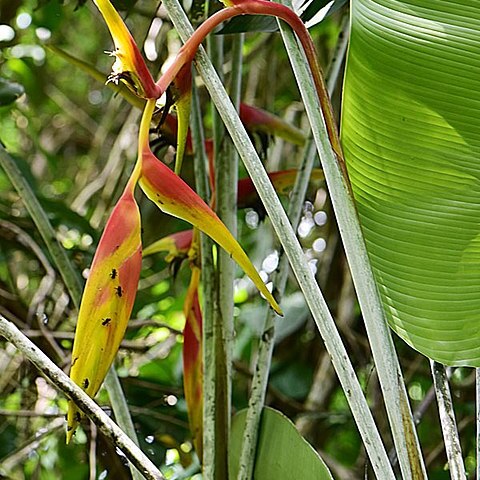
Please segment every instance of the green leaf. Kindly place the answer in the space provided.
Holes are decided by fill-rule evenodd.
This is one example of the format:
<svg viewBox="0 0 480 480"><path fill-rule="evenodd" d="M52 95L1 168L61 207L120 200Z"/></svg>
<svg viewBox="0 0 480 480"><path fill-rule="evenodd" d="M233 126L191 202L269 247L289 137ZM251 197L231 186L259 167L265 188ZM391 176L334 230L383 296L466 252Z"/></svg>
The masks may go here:
<svg viewBox="0 0 480 480"><path fill-rule="evenodd" d="M252 32L257 32L272 33L278 31L278 24L276 19L270 16L254 15L243 15L233 18L220 30L215 33L219 35ZM333 3L329 0L314 0L310 2L308 0L295 10L305 23L308 22L307 27L309 28L319 23L332 14L337 11L347 3L347 0L334 0ZM330 3L332 3L320 18L314 18L320 10L326 7ZM304 12L300 14L304 5L309 5L305 8Z"/></svg>
<svg viewBox="0 0 480 480"><path fill-rule="evenodd" d="M24 93L24 89L22 85L2 78L0 78L0 106L4 106L8 105L12 103Z"/></svg>
<svg viewBox="0 0 480 480"><path fill-rule="evenodd" d="M333 478L325 464L318 454L299 433L293 423L281 413L271 408L264 408L262 416L253 480L289 480L293 479L312 480L332 480ZM230 444L230 478L237 478L238 466L241 445L247 410L242 410L233 417Z"/></svg>
<svg viewBox="0 0 480 480"><path fill-rule="evenodd" d="M333 2L330 0L312 0L311 3L306 2L304 3L309 5L305 9L301 15L302 20L306 23L313 19L307 26L309 28L321 22L323 19L337 11L347 3L347 0L334 0ZM316 21L314 18L320 10L326 7L326 6L331 3L330 7L323 13L325 14L318 19Z"/></svg>
<svg viewBox="0 0 480 480"><path fill-rule="evenodd" d="M259 15L241 15L233 18L220 30L216 34L222 35L249 32L262 32L269 33L278 31L278 26L277 21L274 17Z"/></svg>
<svg viewBox="0 0 480 480"><path fill-rule="evenodd" d="M395 2L388 0L355 0L352 5L352 29L345 84L342 127L342 137L347 164L370 257L390 325L411 346L434 360L449 365L480 366L480 119L478 112L480 101L480 50L477 45L480 32L480 11L475 0L451 3L414 0Z"/></svg>

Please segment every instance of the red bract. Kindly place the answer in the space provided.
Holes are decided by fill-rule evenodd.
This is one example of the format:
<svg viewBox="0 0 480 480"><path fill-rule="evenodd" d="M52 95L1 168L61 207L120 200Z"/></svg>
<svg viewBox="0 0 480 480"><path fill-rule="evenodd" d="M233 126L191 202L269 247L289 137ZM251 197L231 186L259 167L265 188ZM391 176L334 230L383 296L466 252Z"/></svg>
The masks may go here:
<svg viewBox="0 0 480 480"><path fill-rule="evenodd" d="M302 145L305 143L305 136L302 131L277 116L256 107L255 107L241 103L239 115L248 132L261 132L265 134L279 137L295 144Z"/></svg>
<svg viewBox="0 0 480 480"><path fill-rule="evenodd" d="M196 452L201 462L202 459L203 410L203 372L202 349L202 315L198 298L198 287L200 271L197 267L193 267L191 280L184 305L184 312L186 320L184 331L183 360L184 374L184 388L185 398L187 405L190 427L193 437Z"/></svg>
<svg viewBox="0 0 480 480"><path fill-rule="evenodd" d="M253 207L261 203L260 199L252 180L249 178L238 180L238 208L242 208ZM276 191L280 195L287 195L294 185L298 172L299 171L295 169L267 173ZM324 178L322 169L313 169L310 177L308 189L314 191L320 187L321 182Z"/></svg>
<svg viewBox="0 0 480 480"><path fill-rule="evenodd" d="M162 94L156 85L132 36L118 13L112 5L109 0L93 0L103 16L114 41L115 47L115 51L110 54L117 58L112 68L112 72L108 80L116 83L122 81L135 93L139 96L145 98L157 98Z"/></svg>
<svg viewBox="0 0 480 480"><path fill-rule="evenodd" d="M146 195L164 212L182 219L190 223L208 235L230 254L252 280L277 313L281 314L281 309L270 292L267 288L246 254L229 231L207 204L179 177L172 172L167 166L158 160L147 145L143 147L142 158L142 170L139 182Z"/></svg>
<svg viewBox="0 0 480 480"><path fill-rule="evenodd" d="M70 376L73 381L83 388L88 395L93 397L99 389L116 354L126 329L131 313L136 295L141 267L141 232L139 211L133 195L133 185L129 184L111 214L99 243L84 291L79 312L72 355L72 362ZM67 443L69 442L80 419L80 413L75 404L69 403L67 418Z"/></svg>
<svg viewBox="0 0 480 480"><path fill-rule="evenodd" d="M143 252L144 256L150 255L154 253L163 252L168 252L165 258L166 262L170 262L176 258L185 257L190 249L192 244L193 230L189 228L189 230L180 231L162 238L145 248Z"/></svg>

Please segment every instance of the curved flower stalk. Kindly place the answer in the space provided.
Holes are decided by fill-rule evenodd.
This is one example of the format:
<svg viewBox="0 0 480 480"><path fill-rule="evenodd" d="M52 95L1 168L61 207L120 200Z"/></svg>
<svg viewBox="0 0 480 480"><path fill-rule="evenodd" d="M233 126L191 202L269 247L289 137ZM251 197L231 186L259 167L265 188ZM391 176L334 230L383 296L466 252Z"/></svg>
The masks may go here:
<svg viewBox="0 0 480 480"><path fill-rule="evenodd" d="M184 65L192 61L200 45L208 34L220 24L236 16L243 15L260 15L273 16L286 22L294 31L303 48L314 82L319 100L324 116L330 143L344 170L345 166L336 123L322 71L318 62L314 45L306 27L296 13L286 6L267 0L239 0L234 2L227 0L223 2L228 7L217 12L203 22L185 43L178 53L176 59L156 83L160 90L164 92L172 82Z"/></svg>
<svg viewBox="0 0 480 480"><path fill-rule="evenodd" d="M148 69L136 43L122 19L109 0L94 0L106 23L114 41L115 51L110 54L117 58L112 68L112 74L108 77L108 81L117 84L121 81L125 83L137 96L144 98L159 98L163 92L157 87Z"/></svg>
<svg viewBox="0 0 480 480"><path fill-rule="evenodd" d="M117 203L111 214L97 248L83 295L79 312L72 355L70 376L73 381L83 388L86 393L92 397L97 393L117 352L128 323L136 295L141 267L141 230L139 209L134 198L134 189L139 170L136 169L124 192ZM67 442L68 444L81 418L80 412L74 403L70 402L67 415Z"/></svg>
<svg viewBox="0 0 480 480"><path fill-rule="evenodd" d="M264 283L248 257L233 236L208 205L178 176L152 154L148 141L148 130L142 129L147 132L140 140L139 151L141 166L141 173L139 184L146 195L164 212L184 220L188 222L209 236L231 255L232 257L251 279L276 312L281 315L281 310L275 299ZM149 125L153 112L154 102L150 100L147 104L142 121L142 125Z"/></svg>

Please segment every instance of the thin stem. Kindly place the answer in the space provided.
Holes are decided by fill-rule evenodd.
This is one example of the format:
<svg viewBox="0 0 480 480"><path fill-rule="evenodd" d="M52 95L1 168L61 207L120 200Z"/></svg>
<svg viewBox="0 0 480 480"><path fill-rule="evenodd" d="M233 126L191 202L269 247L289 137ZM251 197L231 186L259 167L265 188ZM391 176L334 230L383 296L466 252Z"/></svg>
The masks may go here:
<svg viewBox="0 0 480 480"><path fill-rule="evenodd" d="M430 362L432 374L437 400L445 448L447 455L451 478L454 480L466 480L466 475L463 461L459 435L456 423L452 400L446 370L444 366L431 360Z"/></svg>
<svg viewBox="0 0 480 480"><path fill-rule="evenodd" d="M233 293L234 265L229 255L222 249L217 249L217 268L215 274L215 299L213 332L215 379L215 410L214 415L215 433L213 458L215 459L212 466L205 465L205 475L207 479L218 480L228 480L228 445L230 433L232 378L233 311ZM229 165L229 156L225 136L225 128L214 105L211 104L212 112L215 176L215 207L216 213L234 236L236 231L235 186L231 180L237 176L231 174L237 169L233 165ZM223 78L224 49L223 36L210 36L208 40L208 49L210 57L220 77ZM214 469L209 472L210 466Z"/></svg>
<svg viewBox="0 0 480 480"><path fill-rule="evenodd" d="M270 368L274 345L275 329L274 315L268 310L260 340L258 356L256 361L242 443L237 480L249 480L252 476L255 463L255 458L261 414L264 407ZM293 230L297 229L301 214L309 179L316 156L316 144L310 139L305 152L290 199L288 214ZM343 25L334 57L329 69L328 88L330 96L333 91L337 82L340 71L340 67L346 54L347 44L345 40L348 36ZM277 297L280 301L284 293L289 267L287 259L282 249L280 257L278 270L271 280L276 287Z"/></svg>
<svg viewBox="0 0 480 480"><path fill-rule="evenodd" d="M286 252L293 270L327 348L340 380L372 464L372 466L378 477L386 480L395 478L382 441L354 370L334 322L299 243L293 230L250 139L203 48L199 48L196 59L196 65L214 102L218 109L261 198L276 232ZM164 0L164 4L182 40L186 41L193 32L193 28L177 0Z"/></svg>
<svg viewBox="0 0 480 480"><path fill-rule="evenodd" d="M251 480L255 464L255 457L262 411L264 407L275 337L275 316L269 308L265 317L262 335L259 340L259 349L253 376L248 408L242 442L237 480ZM316 147L313 141L310 141L297 175L296 182L291 194L288 214L293 230L297 228L300 218L307 188L316 155ZM276 288L276 297L281 301L285 288L289 270L288 260L283 251L281 251L278 270L271 279Z"/></svg>
<svg viewBox="0 0 480 480"><path fill-rule="evenodd" d="M140 158L142 154L145 147L149 145L149 133L151 122L152 117L155 106L155 100L148 100L145 106L140 125L139 129L138 144L138 155Z"/></svg>
<svg viewBox="0 0 480 480"><path fill-rule="evenodd" d="M214 464L215 421L215 369L214 358L213 325L214 314L213 301L214 286L213 281L215 271L212 247L214 242L203 232L200 236L201 252L201 278L203 294L203 306L202 310L203 324L203 335L202 344L204 377L203 390L203 459L199 459L204 466L204 473L206 480L212 477L211 470ZM194 159L194 168L197 193L206 201L210 198L208 175L206 168L208 161L205 150L203 126L198 95L195 85L193 85L192 96L192 136L195 154Z"/></svg>
<svg viewBox="0 0 480 480"><path fill-rule="evenodd" d="M166 479L149 459L133 442L82 389L78 386L60 369L34 344L10 322L0 315L0 335L10 342L29 359L46 378L57 388L63 392L74 401L78 408L84 412L111 441L115 445L120 448L127 458L135 465L145 478L153 480L164 480Z"/></svg>
<svg viewBox="0 0 480 480"><path fill-rule="evenodd" d="M307 113L322 164L327 185L361 309L380 382L402 473L405 478L426 478L426 472L397 355L393 343L392 337L386 321L381 301L371 267L344 163L339 155L335 152L327 135L317 92L311 81L311 72L307 69L304 55L290 30L280 25L281 32L287 49Z"/></svg>

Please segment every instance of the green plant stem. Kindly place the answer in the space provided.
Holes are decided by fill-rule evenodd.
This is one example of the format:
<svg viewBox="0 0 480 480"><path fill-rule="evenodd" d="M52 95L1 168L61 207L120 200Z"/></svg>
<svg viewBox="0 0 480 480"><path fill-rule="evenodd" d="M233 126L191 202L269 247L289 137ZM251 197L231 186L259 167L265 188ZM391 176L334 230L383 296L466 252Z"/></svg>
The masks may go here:
<svg viewBox="0 0 480 480"><path fill-rule="evenodd" d="M199 459L204 466L204 474L206 479L211 478L214 464L215 421L215 372L213 332L214 310L214 280L215 271L213 253L213 242L207 235L200 233L201 251L201 279L203 294L202 316L203 320L203 333L202 346L203 370L203 459ZM192 100L192 124L191 129L194 148L194 165L196 188L199 195L208 202L210 197L207 167L208 161L205 148L202 118L197 90L193 85Z"/></svg>
<svg viewBox="0 0 480 480"><path fill-rule="evenodd" d="M430 363L438 407L445 447L451 478L454 480L466 480L465 466L463 462L461 446L456 422L446 369L444 366L430 359Z"/></svg>
<svg viewBox="0 0 480 480"><path fill-rule="evenodd" d="M220 113L225 124L262 200L276 232L289 259L291 266L332 359L332 363L338 375L373 467L378 477L386 480L395 478L382 441L350 360L328 308L293 230L250 139L203 48L199 48L196 58L197 69L202 77L209 92ZM177 0L165 0L164 4L177 31L184 42L193 34L193 28Z"/></svg>
<svg viewBox="0 0 480 480"><path fill-rule="evenodd" d="M265 400L271 363L275 340L275 314L268 308L259 342L259 350L255 364L244 431L243 435L237 480L251 480L254 470L259 428ZM300 220L306 192L314 162L316 158L316 147L313 141L310 141L306 149L305 154L297 175L296 182L291 194L288 215L293 229L297 229ZM279 267L271 279L275 286L276 296L279 301L283 296L288 276L289 269L288 260L283 251L280 251Z"/></svg>
<svg viewBox="0 0 480 480"><path fill-rule="evenodd" d="M7 174L12 184L23 201L39 232L62 278L75 306L79 308L82 292L82 285L78 274L71 263L65 251L58 242L55 232L45 212L30 186L18 168L14 160L0 144L0 164ZM138 444L135 428L130 428L131 422L121 423L121 419L130 418L127 402L120 387L113 390L107 388L112 407L120 416L119 423L121 427L134 442ZM107 380L110 376L110 383L117 375L112 365L107 375ZM136 475L134 467L131 475Z"/></svg>
<svg viewBox="0 0 480 480"><path fill-rule="evenodd" d="M215 392L215 410L214 415L215 433L213 457L213 465L205 464L204 474L206 478L214 480L228 480L228 453L227 449L230 432L232 377L233 311L233 293L234 265L228 254L222 249L217 249L217 266L215 274L214 342ZM212 112L215 176L215 209L217 214L234 236L236 231L235 199L232 193L231 174L234 169L229 163L230 157L225 136L225 128L214 105L211 104ZM207 43L209 55L219 75L223 80L224 48L223 36L210 36Z"/></svg>
<svg viewBox="0 0 480 480"><path fill-rule="evenodd" d="M255 364L247 414L242 442L237 480L249 480L252 476L254 469L259 427L261 419L261 415L265 402L269 374L274 345L275 329L275 317L269 310L264 323L263 332L260 338L258 356ZM297 229L310 176L316 156L316 144L310 140L305 151L305 155L299 169L295 185L291 194L288 214L293 230ZM327 85L329 94L331 95L337 83L340 72L340 67L344 60L348 43L347 22L343 21L340 36L328 73ZM279 301L283 295L289 270L288 261L282 250L280 254L279 266L272 279Z"/></svg>
<svg viewBox="0 0 480 480"><path fill-rule="evenodd" d="M117 424L121 425L123 429L134 443L135 445L139 446L134 426L122 388L120 381L113 367L111 367L105 379L104 384L110 398L115 418ZM130 468L132 476L132 480L142 480L143 476L133 464L131 464ZM116 401L111 401L113 397ZM132 431L134 436L132 437Z"/></svg>
<svg viewBox="0 0 480 480"><path fill-rule="evenodd" d="M328 188L363 316L382 390L402 473L405 478L426 478L426 472L410 408L402 375L390 332L384 314L383 308L370 264L349 183L344 167L338 160L338 155L333 151L326 133L316 91L309 79L311 74L306 68L304 57L298 46L294 37L290 30L280 25L281 31L305 106L322 164Z"/></svg>
<svg viewBox="0 0 480 480"><path fill-rule="evenodd" d="M135 465L145 478L153 480L165 480L165 478L150 460L138 447L106 414L95 402L60 369L34 344L10 322L0 315L0 335L5 338L24 354L51 383L72 399L82 412L86 414L112 443L122 450L126 457Z"/></svg>
<svg viewBox="0 0 480 480"><path fill-rule="evenodd" d="M216 387L216 410L215 469L211 478L222 480L228 480L228 447L230 435L231 404L232 388L232 365L234 326L233 321L235 265L229 254L222 249L218 249L218 254L216 284L217 288L214 331L215 345ZM236 237L237 227L237 203L238 157L230 140L226 137L224 124L213 106L215 158L215 181L216 213L232 234ZM210 52L215 51L214 62L217 72L221 72L224 63L223 54L223 36L209 37ZM241 55L236 54L237 62L234 66L232 73L233 84L235 88L233 94L236 99L238 109L240 96L239 91L241 83Z"/></svg>

